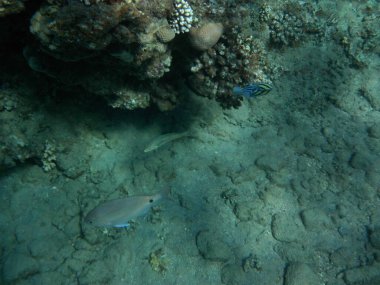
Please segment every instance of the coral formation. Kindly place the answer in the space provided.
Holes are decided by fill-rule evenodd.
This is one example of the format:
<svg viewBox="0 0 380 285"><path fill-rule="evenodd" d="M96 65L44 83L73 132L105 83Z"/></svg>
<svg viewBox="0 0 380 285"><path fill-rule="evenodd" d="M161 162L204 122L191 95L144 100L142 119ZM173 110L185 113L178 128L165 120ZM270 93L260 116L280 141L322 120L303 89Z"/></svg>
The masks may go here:
<svg viewBox="0 0 380 285"><path fill-rule="evenodd" d="M45 142L45 148L42 157L42 167L45 172L49 172L50 171L56 167L56 156L55 154L56 150L55 146L48 141Z"/></svg>
<svg viewBox="0 0 380 285"><path fill-rule="evenodd" d="M7 16L5 15L13 14L21 12L25 8L24 5L25 0L0 0L0 17Z"/></svg>
<svg viewBox="0 0 380 285"><path fill-rule="evenodd" d="M246 85L256 82L270 83L281 68L275 67L267 57L267 49L272 48L286 48L298 46L308 40L318 40L331 34L343 47L355 66L364 66L362 50L375 50L378 36L371 24L375 19L372 12L363 21L369 24L361 31L357 31L361 40L352 41L348 31L336 32L335 15L326 8L322 9L317 4L294 1L287 1L281 4L266 3L254 4L246 2L234 3L221 0L206 1L194 0L154 0L150 1L124 0L86 0L74 1L50 0L43 1L41 7L37 8L30 22L30 30L37 41L29 42L24 51L24 55L30 67L35 71L47 75L60 84L72 86L79 86L89 93L101 96L114 108L128 109L145 108L154 105L163 111L171 110L179 103L181 91L177 89L184 81L199 95L217 100L224 108L239 107L242 99L232 95L233 87ZM0 1L0 16L23 8L24 1ZM188 49L188 42L193 48Z"/></svg>
<svg viewBox="0 0 380 285"><path fill-rule="evenodd" d="M140 92L132 90L125 89L121 89L117 91L116 90L115 95L116 99L111 103L109 104L114 108L124 108L130 110L136 109L139 108L145 108L149 106L150 102L150 97L148 93L144 92Z"/></svg>
<svg viewBox="0 0 380 285"><path fill-rule="evenodd" d="M149 254L148 261L153 271L154 270L155 272L164 273L167 269L167 261L165 258L165 254L163 248L160 248L154 251Z"/></svg>
<svg viewBox="0 0 380 285"><path fill-rule="evenodd" d="M50 54L60 59L68 61L74 61L91 56L97 51L101 50L110 44L112 37L109 32L120 21L114 17L115 10L110 6L102 4L100 5L85 6L77 2L73 2L69 5L62 6L54 5L46 5L36 12L31 21L31 25L30 30L38 39L45 50Z"/></svg>
<svg viewBox="0 0 380 285"><path fill-rule="evenodd" d="M242 34L236 21L249 9L239 8L239 13L229 22L221 23L228 10L223 8L223 3L192 1L190 7L188 0L144 1L94 0L81 1L54 1L46 3L32 17L30 29L40 44L30 45L24 54L31 68L37 72L41 72L65 84L82 86L88 92L104 97L111 107L127 109L145 108L153 104L163 111L171 110L178 104L180 91L176 90L182 79L177 75L183 75L190 86L200 95L218 100L223 107L239 107L240 99L231 95L232 88L237 85L250 83L255 80L268 81L260 66L264 53L263 44L246 34ZM175 38L176 34L186 33L190 31L188 40L197 52L182 50L186 37ZM180 49L186 53L178 53L172 54ZM176 69L173 71L173 61Z"/></svg>
<svg viewBox="0 0 380 285"><path fill-rule="evenodd" d="M190 33L189 35L192 46L198 50L203 51L208 49L214 46L218 41L222 35L223 31L223 25L220 23L216 23L210 22L205 24L198 28L191 28Z"/></svg>
<svg viewBox="0 0 380 285"><path fill-rule="evenodd" d="M174 10L170 17L169 22L171 27L175 32L176 34L189 32L195 19L193 14L193 10L189 4L186 0L174 0Z"/></svg>
<svg viewBox="0 0 380 285"><path fill-rule="evenodd" d="M140 85L152 86L161 84L155 81L143 82L152 79L157 80L170 70L172 59L167 43L173 40L175 33L170 27L165 17L169 12L171 4L164 1L157 5L153 3L133 3L129 1L104 1L86 2L87 6L75 1L65 4L54 4L42 6L34 15L31 22L31 31L40 42L41 50L28 46L28 51L24 53L30 66L35 70L46 74L71 85L80 85L89 91L102 96L109 102L112 107L129 109L142 108L148 107L152 101L146 87L141 90ZM132 77L138 80L124 82L123 78ZM53 56L53 58L46 57L43 53ZM72 76L74 69L77 76ZM65 62L57 62L54 58ZM167 106L171 104L176 100L172 100ZM75 62L81 63L76 66ZM162 96L160 101L164 100Z"/></svg>
<svg viewBox="0 0 380 285"><path fill-rule="evenodd" d="M175 35L175 33L173 29L168 26L162 26L164 27L159 27L161 28L157 30L156 34L159 40L163 43L167 43L174 39Z"/></svg>
<svg viewBox="0 0 380 285"><path fill-rule="evenodd" d="M97 4L103 2L103 0L79 0L85 5L90 5Z"/></svg>
<svg viewBox="0 0 380 285"><path fill-rule="evenodd" d="M261 82L268 82L269 80L260 69L259 67L264 64L263 58L265 54L263 46L251 36L244 37L235 30L229 32L229 38L223 38L214 47L203 53L193 61L191 68L192 75L188 78L188 82L192 89L200 95L210 98L215 98L223 107L228 108L233 107L238 108L241 104L241 98L232 95L233 86L242 86L256 81Z"/></svg>
<svg viewBox="0 0 380 285"><path fill-rule="evenodd" d="M24 55L30 67L37 72L43 73L62 84L82 87L89 93L99 95L114 108L131 109L146 108L153 104L163 111L172 110L180 100L178 87L184 81L199 95L217 100L224 108L239 107L242 99L232 95L233 87L247 85L253 82L269 82L274 70L267 59L266 48L271 47L290 47L298 45L309 35L320 37L325 35L330 21L323 25L316 20L323 14L315 9L313 5L289 1L281 5L271 6L265 3L260 6L247 3L226 3L221 0L216 1L182 0L147 1L121 0L94 0L66 1L57 0L44 2L31 19L30 30L37 41L29 44L24 51ZM176 34L188 33L187 37ZM194 49L187 48L189 42ZM368 38L374 37L367 33Z"/></svg>
<svg viewBox="0 0 380 285"><path fill-rule="evenodd" d="M303 30L304 24L301 19L294 15L287 13L278 13L271 19L269 23L270 33L270 37L272 44L282 46L293 46L300 42L302 38L303 34Z"/></svg>
<svg viewBox="0 0 380 285"><path fill-rule="evenodd" d="M257 17L260 23L268 25L269 31L269 45L277 48L294 47L305 41L308 36L312 36L309 39L315 38L319 43L323 37L327 36L328 33L335 29L334 26L336 21L334 15L327 11L324 11L310 3L309 4L289 1L284 3L284 5L279 7L273 7L265 3L259 9ZM320 18L324 18L323 22Z"/></svg>

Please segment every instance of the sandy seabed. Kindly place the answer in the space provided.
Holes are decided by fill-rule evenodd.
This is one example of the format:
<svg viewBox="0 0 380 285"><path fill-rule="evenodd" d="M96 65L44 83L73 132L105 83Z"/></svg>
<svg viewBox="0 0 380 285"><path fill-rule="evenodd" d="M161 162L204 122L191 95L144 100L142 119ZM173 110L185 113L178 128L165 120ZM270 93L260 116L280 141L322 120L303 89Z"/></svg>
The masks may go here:
<svg viewBox="0 0 380 285"><path fill-rule="evenodd" d="M380 66L378 53L366 54L368 65L360 68L351 66L351 60L335 42L320 44L311 43L273 53L271 58L286 68L284 74L275 81L273 91L267 95L245 101L239 110L222 110L218 104L196 96L186 89L186 101L171 113L155 113L151 111L125 112L115 111L96 103L84 104L73 96L65 99L47 99L39 94L39 88L29 80L3 74L3 83L11 76L13 84L2 84L1 126L20 126L20 133L14 133L14 143L22 150L37 141L45 141L41 163L28 158L25 163L0 171L1 284L285 284L380 285ZM102 201L132 195L156 193L171 188L171 196L152 209L148 215L134 220L131 229L109 229L93 227L83 222L83 217ZM191 130L195 136L174 141L152 152L143 153L145 146L161 133ZM22 136L30 138L27 146Z"/></svg>

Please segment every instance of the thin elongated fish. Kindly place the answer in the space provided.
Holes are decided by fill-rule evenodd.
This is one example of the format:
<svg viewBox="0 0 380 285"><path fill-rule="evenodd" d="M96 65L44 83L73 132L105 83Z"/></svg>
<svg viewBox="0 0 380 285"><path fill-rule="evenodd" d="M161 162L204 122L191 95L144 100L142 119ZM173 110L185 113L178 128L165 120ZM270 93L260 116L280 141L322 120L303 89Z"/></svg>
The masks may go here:
<svg viewBox="0 0 380 285"><path fill-rule="evenodd" d="M145 153L155 150L164 145L175 140L185 137L189 137L192 136L189 130L185 132L179 133L169 133L161 135L155 138L144 150Z"/></svg>
<svg viewBox="0 0 380 285"><path fill-rule="evenodd" d="M119 228L128 227L130 220L146 214L150 209L153 206L160 200L167 195L166 191L152 195L136 196L132 196L124 198L107 201L99 205L92 210L88 214L85 218L85 222L89 223L95 226L108 227L114 227Z"/></svg>

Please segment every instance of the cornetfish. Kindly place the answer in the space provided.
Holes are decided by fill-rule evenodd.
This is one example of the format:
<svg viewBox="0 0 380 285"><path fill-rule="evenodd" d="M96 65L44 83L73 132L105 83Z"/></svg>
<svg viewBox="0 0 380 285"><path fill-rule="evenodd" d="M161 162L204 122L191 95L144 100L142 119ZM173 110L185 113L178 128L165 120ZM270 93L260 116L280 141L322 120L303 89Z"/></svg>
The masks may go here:
<svg viewBox="0 0 380 285"><path fill-rule="evenodd" d="M167 133L159 136L154 139L153 140L144 150L145 153L148 152L152 151L172 141L185 137L190 137L195 136L189 131L185 131L187 132L175 133Z"/></svg>
<svg viewBox="0 0 380 285"><path fill-rule="evenodd" d="M152 206L153 206L160 200L168 195L168 191L164 191L159 193L151 195L136 196L132 196L124 198L111 200L106 202L102 203L89 212L85 218L85 222L89 223L95 226L108 227L114 227L119 228L128 227L130 220L146 214Z"/></svg>

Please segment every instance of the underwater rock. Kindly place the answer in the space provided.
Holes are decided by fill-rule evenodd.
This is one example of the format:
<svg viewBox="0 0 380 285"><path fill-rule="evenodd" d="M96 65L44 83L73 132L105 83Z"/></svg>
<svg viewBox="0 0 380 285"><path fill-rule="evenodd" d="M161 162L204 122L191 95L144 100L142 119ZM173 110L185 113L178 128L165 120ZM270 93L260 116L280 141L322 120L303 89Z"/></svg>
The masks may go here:
<svg viewBox="0 0 380 285"><path fill-rule="evenodd" d="M241 266L237 264L228 264L222 268L221 273L221 278L222 284L232 285L239 284L253 284L251 283L247 283L248 281Z"/></svg>
<svg viewBox="0 0 380 285"><path fill-rule="evenodd" d="M13 167L19 163L23 163L29 159L36 157L41 151L42 137L37 138L33 135L41 122L38 120L28 120L28 118L20 115L22 112L26 113L33 106L38 103L31 100L17 89L13 88L5 89L0 89L0 120L2 124L0 131L0 170Z"/></svg>
<svg viewBox="0 0 380 285"><path fill-rule="evenodd" d="M349 164L352 168L356 169L360 169L364 171L370 171L374 164L375 160L376 157L372 155L366 150L362 149L364 150L360 150L353 153L350 159Z"/></svg>
<svg viewBox="0 0 380 285"><path fill-rule="evenodd" d="M179 101L179 94L177 90L172 86L168 84L161 84L163 83L159 84L154 88L154 92L151 97L153 103L157 106L160 111L169 111L174 109L177 105Z"/></svg>
<svg viewBox="0 0 380 285"><path fill-rule="evenodd" d="M344 279L348 285L355 285L359 284L368 285L380 284L380 274L379 267L380 265L377 263L372 264L374 265L357 267L352 269L347 270L344 274Z"/></svg>
<svg viewBox="0 0 380 285"><path fill-rule="evenodd" d="M257 167L267 172L273 171L277 172L281 170L282 168L286 166L287 162L286 155L285 157L286 152L282 152L282 150L278 150L278 152L274 152L267 154L263 155L256 159L255 163ZM282 155L280 159L279 157L279 153L283 153L283 157Z"/></svg>
<svg viewBox="0 0 380 285"><path fill-rule="evenodd" d="M223 262L228 260L232 258L233 254L229 246L221 239L217 237L214 233L207 231L200 231L196 237L196 244L199 251L202 256L206 259L214 261L219 261Z"/></svg>
<svg viewBox="0 0 380 285"><path fill-rule="evenodd" d="M149 106L150 104L150 97L149 93L136 91L135 90L127 89L121 89L116 92L115 91L116 98L117 99L110 103L110 105L114 108L121 108L131 110L141 108L145 108Z"/></svg>
<svg viewBox="0 0 380 285"><path fill-rule="evenodd" d="M223 31L223 25L220 23L216 23L210 22L203 25L199 28L191 28L189 35L190 41L193 47L198 50L203 51L208 49L214 46L219 40L222 35Z"/></svg>
<svg viewBox="0 0 380 285"><path fill-rule="evenodd" d="M337 249L330 254L330 262L336 266L342 268L344 267L349 268L353 268L358 266L358 260L360 260L360 258L358 258L358 252L361 252L361 246L359 249L354 246L350 246L346 247L341 247Z"/></svg>
<svg viewBox="0 0 380 285"><path fill-rule="evenodd" d="M377 249L380 249L380 228L378 228L376 229L370 233L370 242L373 247Z"/></svg>
<svg viewBox="0 0 380 285"><path fill-rule="evenodd" d="M31 20L30 30L38 39L47 52L57 58L68 61L74 61L91 56L95 52L103 49L110 44L112 37L110 31L117 25L120 20L115 15L115 11L111 6L103 5L85 6L77 2L71 2L70 4L62 7L54 5L44 6L34 14Z"/></svg>
<svg viewBox="0 0 380 285"><path fill-rule="evenodd" d="M288 265L286 269L284 285L302 285L306 284L311 285L317 285L321 284L321 281L317 275L308 265L301 263L299 263L295 262Z"/></svg>
<svg viewBox="0 0 380 285"><path fill-rule="evenodd" d="M375 124L371 126L370 126L367 131L369 136L369 137L373 138L380 139L380 126L379 124Z"/></svg>
<svg viewBox="0 0 380 285"><path fill-rule="evenodd" d="M254 210L251 202L247 202L245 203L239 203L235 205L234 210L233 208L234 213L239 220L243 222L252 220L255 212L255 208Z"/></svg>
<svg viewBox="0 0 380 285"><path fill-rule="evenodd" d="M86 162L80 159L81 155L83 155L83 151L75 149L74 151L71 150L70 152L60 153L57 154L57 159L56 163L57 167L58 170L62 171L63 175L69 178L74 179L75 179L79 177L84 173L85 173L86 167ZM75 158L74 162L73 158Z"/></svg>
<svg viewBox="0 0 380 285"><path fill-rule="evenodd" d="M35 259L31 257L24 254L18 253L13 253L6 258L3 269L3 275L4 281L9 284L18 279L24 278L31 275L35 274L40 270L38 264Z"/></svg>
<svg viewBox="0 0 380 285"><path fill-rule="evenodd" d="M316 231L320 230L333 229L334 225L331 219L328 215L323 209L313 208L311 209L307 209L301 212L301 219L303 224L307 230L316 230Z"/></svg>
<svg viewBox="0 0 380 285"><path fill-rule="evenodd" d="M272 218L271 229L273 238L279 241L286 242L301 242L304 238L305 231L302 225L300 218L296 216L287 215L283 214L275 214Z"/></svg>

